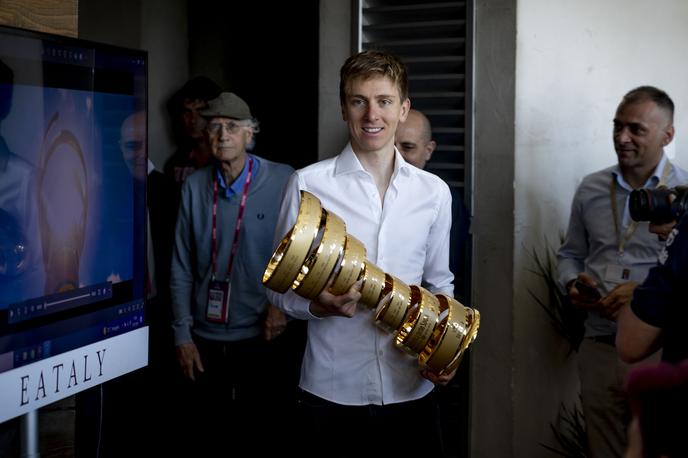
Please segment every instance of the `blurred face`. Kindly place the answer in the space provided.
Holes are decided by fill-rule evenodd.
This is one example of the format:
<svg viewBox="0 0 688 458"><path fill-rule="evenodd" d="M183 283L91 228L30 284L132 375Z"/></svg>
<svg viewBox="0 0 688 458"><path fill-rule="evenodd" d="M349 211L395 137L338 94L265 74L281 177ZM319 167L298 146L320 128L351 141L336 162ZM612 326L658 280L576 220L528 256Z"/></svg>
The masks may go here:
<svg viewBox="0 0 688 458"><path fill-rule="evenodd" d="M208 140L213 156L218 160L222 162L233 162L246 156L246 146L250 141L253 134L252 129L248 121L217 117L209 120L206 129Z"/></svg>
<svg viewBox="0 0 688 458"><path fill-rule="evenodd" d="M381 151L393 147L394 135L400 121L405 121L411 102L407 99L401 100L398 88L388 77L375 77L365 79L359 78L352 80L347 90L344 105L342 109L343 118L348 123L353 150L357 153L364 153Z"/></svg>
<svg viewBox="0 0 688 458"><path fill-rule="evenodd" d="M199 113L199 111L205 108L208 104L203 100L197 99L193 100L187 99L183 103L182 121L185 133L190 139L201 140L203 137L203 133L206 125L206 121Z"/></svg>
<svg viewBox="0 0 688 458"><path fill-rule="evenodd" d="M423 169L426 163L430 158L435 148L435 142L427 138L429 133L425 132L422 118L415 111L411 111L406 120L398 125L395 136L395 145L406 161L418 168Z"/></svg>
<svg viewBox="0 0 688 458"><path fill-rule="evenodd" d="M146 178L147 171L146 148L146 120L145 113L138 112L125 119L122 125L120 133L120 148L122 152L123 158L129 170L136 179L142 181Z"/></svg>
<svg viewBox="0 0 688 458"><path fill-rule="evenodd" d="M619 106L614 119L613 140L619 164L622 170L626 169L654 167L660 160L663 148L673 140L674 130L667 113L660 109L651 99Z"/></svg>

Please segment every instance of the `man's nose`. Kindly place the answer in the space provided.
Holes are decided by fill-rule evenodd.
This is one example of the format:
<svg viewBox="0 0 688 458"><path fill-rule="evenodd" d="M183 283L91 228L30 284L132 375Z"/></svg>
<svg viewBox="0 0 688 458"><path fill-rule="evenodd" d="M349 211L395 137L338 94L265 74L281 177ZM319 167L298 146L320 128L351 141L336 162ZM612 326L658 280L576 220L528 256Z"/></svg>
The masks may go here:
<svg viewBox="0 0 688 458"><path fill-rule="evenodd" d="M630 137L629 130L627 127L623 127L615 132L615 136L616 140L620 143L626 143L630 141Z"/></svg>
<svg viewBox="0 0 688 458"><path fill-rule="evenodd" d="M369 104L365 113L366 119L375 120L379 118L378 107L374 104Z"/></svg>
<svg viewBox="0 0 688 458"><path fill-rule="evenodd" d="M222 126L220 129L220 140L224 141L228 139L230 136L230 131L229 127L225 126Z"/></svg>

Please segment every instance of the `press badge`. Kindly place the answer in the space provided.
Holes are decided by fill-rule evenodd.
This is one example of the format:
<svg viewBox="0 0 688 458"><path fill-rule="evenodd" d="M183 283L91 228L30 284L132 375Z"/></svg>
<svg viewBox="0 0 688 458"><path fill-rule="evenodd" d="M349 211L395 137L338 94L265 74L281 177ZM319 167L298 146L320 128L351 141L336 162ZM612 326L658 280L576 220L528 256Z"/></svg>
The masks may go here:
<svg viewBox="0 0 688 458"><path fill-rule="evenodd" d="M623 283L627 282L631 280L631 269L625 266L620 265L616 264L607 264L605 270L604 281L616 284Z"/></svg>
<svg viewBox="0 0 688 458"><path fill-rule="evenodd" d="M229 307L228 306L231 286L229 281L223 280L211 280L209 284L208 293L208 302L206 315L206 319L211 322L222 323L227 323Z"/></svg>

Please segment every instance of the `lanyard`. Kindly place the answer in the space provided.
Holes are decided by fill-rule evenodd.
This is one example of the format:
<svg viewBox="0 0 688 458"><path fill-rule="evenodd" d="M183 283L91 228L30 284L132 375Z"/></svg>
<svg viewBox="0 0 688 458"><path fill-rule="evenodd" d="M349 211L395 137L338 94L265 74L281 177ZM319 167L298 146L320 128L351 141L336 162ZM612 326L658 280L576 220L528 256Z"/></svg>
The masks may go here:
<svg viewBox="0 0 688 458"><path fill-rule="evenodd" d="M620 228L616 198L616 180L614 174L612 177L610 187L610 197L614 222L615 232L617 237L618 251L621 256L624 252L624 248L627 242L629 241L636 229L638 224L636 221L632 221L627 228L622 239L620 236ZM667 158L663 169L661 177L656 186L657 187L664 186L666 182L670 168L670 163Z"/></svg>
<svg viewBox="0 0 688 458"><path fill-rule="evenodd" d="M249 156L248 169L244 185L235 229L233 242L227 270L225 278L228 279L231 274L235 255L237 251L240 234L240 230L243 218L249 188L252 176L253 158ZM218 184L219 178L214 179L213 198L212 221L212 277L215 279L217 255L217 212Z"/></svg>

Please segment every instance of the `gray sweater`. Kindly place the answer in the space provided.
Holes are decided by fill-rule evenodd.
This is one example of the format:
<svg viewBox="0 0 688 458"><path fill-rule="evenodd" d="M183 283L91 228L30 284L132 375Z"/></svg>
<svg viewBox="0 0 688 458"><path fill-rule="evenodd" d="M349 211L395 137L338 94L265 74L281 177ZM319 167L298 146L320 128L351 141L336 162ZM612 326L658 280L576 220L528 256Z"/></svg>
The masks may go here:
<svg viewBox="0 0 688 458"><path fill-rule="evenodd" d="M213 182L216 172L215 165L202 168L191 175L184 181L177 222L170 283L174 318L175 344L190 342L192 333L208 339L226 341L232 341L254 337L260 334L262 316L267 304L265 289L261 282L263 272L272 254L274 232L285 185L293 170L290 166L256 158L261 162L258 172L252 179L248 193L238 248L231 276L231 289L229 305L229 322L225 324L209 322L205 319L208 295L208 286L212 276L212 226ZM217 256L216 279L224 279L231 251L241 197L237 194L228 199L220 188L217 210Z"/></svg>

